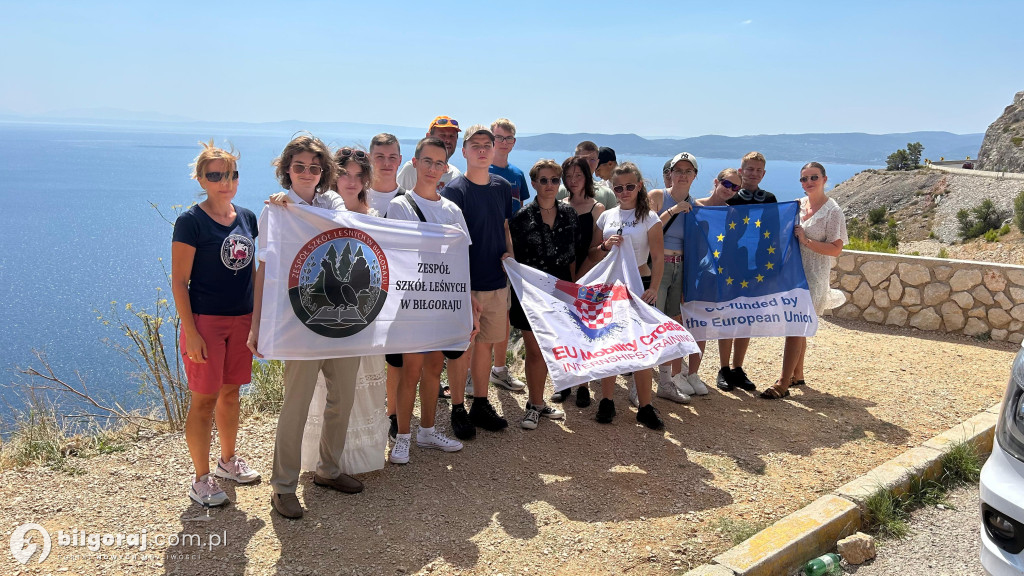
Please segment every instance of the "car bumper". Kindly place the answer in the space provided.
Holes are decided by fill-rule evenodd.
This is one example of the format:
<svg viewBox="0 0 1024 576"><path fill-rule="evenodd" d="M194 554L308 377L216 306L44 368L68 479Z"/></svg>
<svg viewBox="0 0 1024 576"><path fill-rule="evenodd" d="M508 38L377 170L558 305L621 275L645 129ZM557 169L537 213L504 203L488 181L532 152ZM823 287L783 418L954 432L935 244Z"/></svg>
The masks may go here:
<svg viewBox="0 0 1024 576"><path fill-rule="evenodd" d="M1006 516L1024 525L1024 464L1003 451L998 442L994 441L992 453L982 470L980 481L980 493L981 501ZM989 536L983 524L980 529L981 537L981 563L987 574L994 576L1024 576L1024 552L1012 554L998 546Z"/></svg>

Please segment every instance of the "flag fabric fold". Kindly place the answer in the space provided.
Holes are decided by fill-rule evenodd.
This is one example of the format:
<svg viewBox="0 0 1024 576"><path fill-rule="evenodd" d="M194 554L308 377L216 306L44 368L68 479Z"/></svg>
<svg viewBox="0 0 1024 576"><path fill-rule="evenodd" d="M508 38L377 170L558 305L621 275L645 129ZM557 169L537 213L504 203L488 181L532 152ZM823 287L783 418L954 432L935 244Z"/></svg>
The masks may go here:
<svg viewBox="0 0 1024 576"><path fill-rule="evenodd" d="M683 323L698 341L727 338L777 336L812 336L817 330L817 320L803 269L799 246L792 231L799 219L799 205L797 201L722 207L698 207L684 216L684 286Z"/></svg>
<svg viewBox="0 0 1024 576"><path fill-rule="evenodd" d="M466 350L472 326L469 281L468 236L456 226L389 220L343 211L329 211L307 206L290 205L286 208L270 204L261 218L260 233L268 236L264 255L265 277L258 348L265 357L277 359L310 359L442 350Z"/></svg>

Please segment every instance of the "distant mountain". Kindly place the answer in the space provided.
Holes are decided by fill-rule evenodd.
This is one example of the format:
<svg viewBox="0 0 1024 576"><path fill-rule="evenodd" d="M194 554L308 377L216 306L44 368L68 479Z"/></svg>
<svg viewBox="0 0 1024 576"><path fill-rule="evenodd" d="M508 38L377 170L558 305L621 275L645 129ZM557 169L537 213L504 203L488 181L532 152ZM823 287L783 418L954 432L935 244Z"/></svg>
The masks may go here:
<svg viewBox="0 0 1024 576"><path fill-rule="evenodd" d="M517 149L545 151L565 151L569 155L580 141L591 140L601 146L608 146L621 153L669 157L686 150L698 157L739 159L748 152L754 150L760 151L770 160L809 161L855 164L884 165L888 155L912 142L921 142L924 146L924 156L936 160L940 157L955 158L976 157L984 136L980 133L962 135L945 132L913 132L876 135L861 133L827 133L763 135L732 137L713 135L679 139L647 139L635 134L544 134L517 138Z"/></svg>

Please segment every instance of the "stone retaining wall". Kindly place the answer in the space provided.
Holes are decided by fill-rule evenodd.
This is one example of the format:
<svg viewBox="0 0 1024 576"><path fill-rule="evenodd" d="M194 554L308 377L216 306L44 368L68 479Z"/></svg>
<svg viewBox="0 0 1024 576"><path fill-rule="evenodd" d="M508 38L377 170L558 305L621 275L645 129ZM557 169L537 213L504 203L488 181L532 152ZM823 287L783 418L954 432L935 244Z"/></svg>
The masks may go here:
<svg viewBox="0 0 1024 576"><path fill-rule="evenodd" d="M994 340L1021 343L1024 339L1024 266L843 250L832 272L832 287L844 292L847 297L846 303L832 312L837 318L862 319L873 323L965 334L969 336L988 336Z"/></svg>

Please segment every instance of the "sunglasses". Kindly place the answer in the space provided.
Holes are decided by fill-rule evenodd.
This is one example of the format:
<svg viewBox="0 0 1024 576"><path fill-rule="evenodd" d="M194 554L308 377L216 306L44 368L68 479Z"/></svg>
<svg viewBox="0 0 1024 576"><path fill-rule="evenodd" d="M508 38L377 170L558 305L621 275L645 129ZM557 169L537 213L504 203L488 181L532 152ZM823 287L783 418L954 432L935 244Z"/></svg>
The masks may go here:
<svg viewBox="0 0 1024 576"><path fill-rule="evenodd" d="M804 183L808 181L809 180L813 182L819 180L820 176L818 175L812 175L808 177L801 177L799 178L799 182Z"/></svg>
<svg viewBox="0 0 1024 576"><path fill-rule="evenodd" d="M309 165L309 166L299 163L292 163L290 166L290 170L294 171L297 174L302 174L308 170L311 175L316 176L322 174L322 167L318 165Z"/></svg>
<svg viewBox="0 0 1024 576"><path fill-rule="evenodd" d="M495 141L498 142L502 143L509 142L515 142L516 138L515 136L505 136L495 135Z"/></svg>
<svg viewBox="0 0 1024 576"><path fill-rule="evenodd" d="M613 186L613 193L621 194L624 190L628 192L634 192L639 186L639 184L628 184L624 185Z"/></svg>
<svg viewBox="0 0 1024 576"><path fill-rule="evenodd" d="M726 180L721 180L723 181L718 182L724 187L730 190L735 191L740 190L741 186L730 181Z"/></svg>
<svg viewBox="0 0 1024 576"><path fill-rule="evenodd" d="M208 181L212 183L220 182L223 178L228 177L232 180L237 180L239 177L239 173L237 170L232 172L220 171L212 171L204 173L204 178Z"/></svg>
<svg viewBox="0 0 1024 576"><path fill-rule="evenodd" d="M432 126L450 126L458 128L459 126L458 122L455 119L441 118L434 121Z"/></svg>
<svg viewBox="0 0 1024 576"><path fill-rule="evenodd" d="M549 184L554 185L558 185L561 180L559 177L553 177L549 178L545 177L541 177L536 180L540 185L545 186Z"/></svg>
<svg viewBox="0 0 1024 576"><path fill-rule="evenodd" d="M344 147L338 150L338 155L343 158L347 158L353 156L358 159L362 160L367 158L367 154L363 151L358 149L354 149L349 147Z"/></svg>

